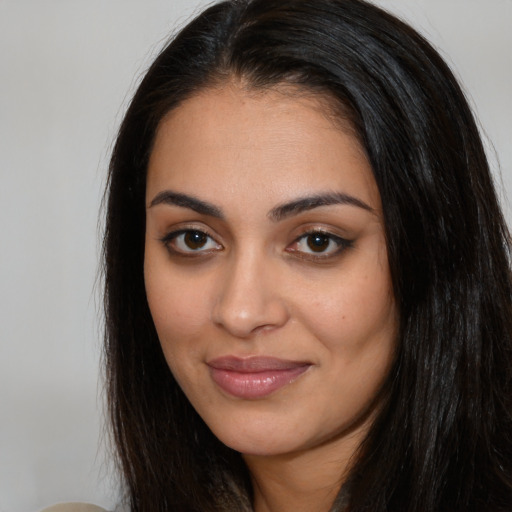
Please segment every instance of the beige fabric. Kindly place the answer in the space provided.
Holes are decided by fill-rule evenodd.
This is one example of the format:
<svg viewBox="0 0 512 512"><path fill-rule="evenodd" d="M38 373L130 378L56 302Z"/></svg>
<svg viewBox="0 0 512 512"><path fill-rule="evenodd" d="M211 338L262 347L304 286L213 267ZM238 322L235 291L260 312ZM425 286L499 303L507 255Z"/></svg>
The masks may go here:
<svg viewBox="0 0 512 512"><path fill-rule="evenodd" d="M54 505L44 509L40 512L108 512L103 508L92 504L82 503L64 503L60 504Z"/></svg>

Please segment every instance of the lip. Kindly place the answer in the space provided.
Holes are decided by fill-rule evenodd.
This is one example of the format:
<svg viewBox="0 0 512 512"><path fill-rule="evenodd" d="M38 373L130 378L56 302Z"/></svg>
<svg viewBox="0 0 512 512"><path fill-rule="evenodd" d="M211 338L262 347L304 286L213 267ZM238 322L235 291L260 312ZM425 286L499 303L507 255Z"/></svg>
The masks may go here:
<svg viewBox="0 0 512 512"><path fill-rule="evenodd" d="M312 363L301 361L291 361L272 357L258 356L243 358L232 356L224 356L207 362L212 379L223 391L235 397L245 399L254 399L263 398L290 384L311 367Z"/></svg>

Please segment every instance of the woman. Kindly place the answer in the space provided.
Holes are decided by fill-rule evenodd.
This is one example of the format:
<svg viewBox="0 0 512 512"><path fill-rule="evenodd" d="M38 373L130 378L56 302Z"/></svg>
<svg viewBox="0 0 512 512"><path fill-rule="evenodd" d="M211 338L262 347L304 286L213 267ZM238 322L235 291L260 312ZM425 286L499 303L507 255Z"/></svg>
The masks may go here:
<svg viewBox="0 0 512 512"><path fill-rule="evenodd" d="M509 240L476 126L459 86L440 57L416 32L388 14L360 0L243 0L218 3L194 19L160 54L142 82L123 121L111 162L105 244L106 308L106 369L111 420L130 511L155 511L503 511L512 509L512 408Z"/></svg>

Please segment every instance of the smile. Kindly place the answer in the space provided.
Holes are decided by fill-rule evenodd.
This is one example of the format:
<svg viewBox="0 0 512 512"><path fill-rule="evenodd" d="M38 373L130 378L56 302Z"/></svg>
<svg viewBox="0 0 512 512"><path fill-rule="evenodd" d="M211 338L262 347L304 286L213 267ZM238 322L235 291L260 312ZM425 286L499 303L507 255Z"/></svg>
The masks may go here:
<svg viewBox="0 0 512 512"><path fill-rule="evenodd" d="M256 399L263 398L290 384L311 367L311 363L303 362L289 361L268 357L254 357L241 359L233 356L228 356L215 359L207 363L213 381L225 392L235 397L243 399Z"/></svg>

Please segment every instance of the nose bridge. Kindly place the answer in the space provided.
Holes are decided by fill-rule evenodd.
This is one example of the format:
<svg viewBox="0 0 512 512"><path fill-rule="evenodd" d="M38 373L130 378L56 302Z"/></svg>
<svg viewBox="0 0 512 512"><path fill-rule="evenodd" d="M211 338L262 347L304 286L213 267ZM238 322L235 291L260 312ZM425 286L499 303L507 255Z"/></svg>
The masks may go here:
<svg viewBox="0 0 512 512"><path fill-rule="evenodd" d="M230 255L219 290L219 294L213 312L214 322L238 337L247 337L264 328L268 329L278 327L284 324L287 318L287 311L284 299L279 293L279 282L274 278L275 274L274 261L255 246L249 246Z"/></svg>

